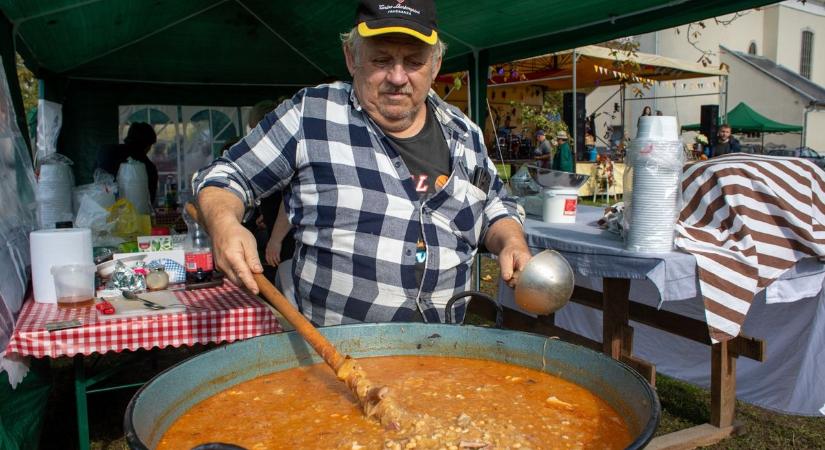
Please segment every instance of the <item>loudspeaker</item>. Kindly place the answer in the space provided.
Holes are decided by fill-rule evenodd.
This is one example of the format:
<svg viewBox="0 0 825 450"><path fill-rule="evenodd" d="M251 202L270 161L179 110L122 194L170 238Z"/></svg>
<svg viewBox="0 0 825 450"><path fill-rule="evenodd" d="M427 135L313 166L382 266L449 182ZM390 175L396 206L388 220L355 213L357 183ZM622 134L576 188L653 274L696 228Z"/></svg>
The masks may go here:
<svg viewBox="0 0 825 450"><path fill-rule="evenodd" d="M719 124L719 105L701 105L700 132L708 138L709 145L713 146L717 140Z"/></svg>
<svg viewBox="0 0 825 450"><path fill-rule="evenodd" d="M573 92L568 92L563 94L563 107L562 118L570 131L571 138L575 144L575 148L571 147L576 155L576 159L581 161L584 157L585 117L586 119L585 102L586 94L576 92L576 130L573 130Z"/></svg>

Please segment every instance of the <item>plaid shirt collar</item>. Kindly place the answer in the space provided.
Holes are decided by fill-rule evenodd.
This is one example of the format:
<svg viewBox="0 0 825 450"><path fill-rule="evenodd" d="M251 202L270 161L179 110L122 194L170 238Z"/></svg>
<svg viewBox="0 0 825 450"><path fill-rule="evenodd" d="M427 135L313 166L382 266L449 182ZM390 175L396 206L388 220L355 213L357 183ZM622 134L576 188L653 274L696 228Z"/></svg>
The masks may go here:
<svg viewBox="0 0 825 450"><path fill-rule="evenodd" d="M463 121L461 116L456 116L454 112L450 111L451 106L440 98L433 89L430 88L426 101L434 107L435 116L441 125L451 131L450 135L455 137L462 141L469 137L469 130ZM352 108L356 111L364 113L368 118L369 116L363 109L356 94L354 84L350 84L350 90L349 97ZM369 121L374 125L373 129L383 135L383 131L370 116Z"/></svg>

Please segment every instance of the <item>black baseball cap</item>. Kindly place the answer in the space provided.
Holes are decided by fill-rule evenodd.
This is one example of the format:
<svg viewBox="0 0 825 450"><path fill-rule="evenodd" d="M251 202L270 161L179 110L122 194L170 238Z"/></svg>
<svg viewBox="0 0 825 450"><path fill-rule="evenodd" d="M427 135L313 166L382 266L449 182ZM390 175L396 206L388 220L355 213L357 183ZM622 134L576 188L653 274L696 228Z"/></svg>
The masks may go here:
<svg viewBox="0 0 825 450"><path fill-rule="evenodd" d="M356 15L357 30L360 36L367 37L390 33L403 33L417 38L430 45L435 45L438 40L437 29L436 9L434 0L360 0Z"/></svg>

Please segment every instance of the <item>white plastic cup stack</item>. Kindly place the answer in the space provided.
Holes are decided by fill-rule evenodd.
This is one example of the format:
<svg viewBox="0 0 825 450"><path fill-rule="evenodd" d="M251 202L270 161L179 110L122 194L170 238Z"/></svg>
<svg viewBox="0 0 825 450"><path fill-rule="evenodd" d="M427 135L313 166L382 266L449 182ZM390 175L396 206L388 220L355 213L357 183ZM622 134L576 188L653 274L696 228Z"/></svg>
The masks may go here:
<svg viewBox="0 0 825 450"><path fill-rule="evenodd" d="M74 214L72 204L72 189L74 185L74 179L71 167L67 164L61 163L44 163L40 168L39 176L36 191L38 220L40 229L46 229L55 228L57 222L69 221L73 220Z"/></svg>
<svg viewBox="0 0 825 450"><path fill-rule="evenodd" d="M684 162L684 154L681 143L678 138L678 124L675 117L667 116L646 116L641 118L636 139L631 144L628 155L627 162L632 171L632 188L629 215L628 231L625 245L628 250L639 252L656 253L672 251L674 236L674 227L679 211L681 194L680 179Z"/></svg>

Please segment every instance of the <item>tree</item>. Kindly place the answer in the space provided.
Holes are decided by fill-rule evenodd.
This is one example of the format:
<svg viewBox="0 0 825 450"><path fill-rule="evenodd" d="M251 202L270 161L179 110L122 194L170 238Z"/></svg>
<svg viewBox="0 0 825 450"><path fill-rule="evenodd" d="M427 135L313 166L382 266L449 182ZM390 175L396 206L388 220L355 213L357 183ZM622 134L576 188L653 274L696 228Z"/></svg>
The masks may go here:
<svg viewBox="0 0 825 450"><path fill-rule="evenodd" d="M542 129L549 135L554 135L560 131L567 131L567 127L565 123L560 120L562 109L563 96L561 92L545 91L543 101L541 108L515 101L510 102L511 106L519 110L523 124L531 124L535 130Z"/></svg>
<svg viewBox="0 0 825 450"><path fill-rule="evenodd" d="M16 53L16 63L17 73L20 85L24 108L27 116L37 107L38 99L38 91L39 89L38 82L33 73L27 69L20 55Z"/></svg>

